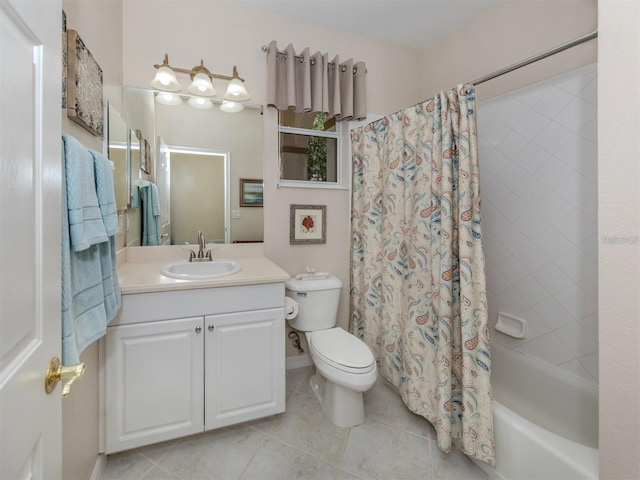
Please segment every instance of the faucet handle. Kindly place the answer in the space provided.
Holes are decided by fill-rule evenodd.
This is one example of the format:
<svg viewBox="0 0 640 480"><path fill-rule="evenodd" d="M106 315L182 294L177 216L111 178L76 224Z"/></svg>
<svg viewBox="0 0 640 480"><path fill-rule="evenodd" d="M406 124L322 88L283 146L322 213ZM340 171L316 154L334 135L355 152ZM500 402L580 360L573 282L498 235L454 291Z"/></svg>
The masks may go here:
<svg viewBox="0 0 640 480"><path fill-rule="evenodd" d="M189 262L192 262L196 257L196 253L191 249L182 247L182 250L189 253Z"/></svg>

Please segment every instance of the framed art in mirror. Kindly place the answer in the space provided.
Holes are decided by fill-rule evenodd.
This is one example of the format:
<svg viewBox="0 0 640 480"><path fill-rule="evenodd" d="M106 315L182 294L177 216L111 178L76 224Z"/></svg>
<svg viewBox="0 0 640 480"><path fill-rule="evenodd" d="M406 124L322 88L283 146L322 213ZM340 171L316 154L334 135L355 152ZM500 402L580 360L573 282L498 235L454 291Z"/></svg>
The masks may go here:
<svg viewBox="0 0 640 480"><path fill-rule="evenodd" d="M67 94L67 116L96 136L103 136L104 128L103 83L103 72L78 34L75 30L67 30L67 80L66 84Z"/></svg>
<svg viewBox="0 0 640 480"><path fill-rule="evenodd" d="M242 207L263 207L263 179L250 179L240 178L240 200L239 205Z"/></svg>
<svg viewBox="0 0 640 480"><path fill-rule="evenodd" d="M67 76L68 54L68 50L67 45L68 41L66 13L62 9L62 92L61 105L63 109L67 109Z"/></svg>
<svg viewBox="0 0 640 480"><path fill-rule="evenodd" d="M291 205L290 207L290 244L326 244L326 205Z"/></svg>
<svg viewBox="0 0 640 480"><path fill-rule="evenodd" d="M149 142L145 138L143 144L141 142L141 152L144 151L144 155L141 159L140 167L143 172L147 174L151 174L151 166L152 162L151 155L151 151Z"/></svg>

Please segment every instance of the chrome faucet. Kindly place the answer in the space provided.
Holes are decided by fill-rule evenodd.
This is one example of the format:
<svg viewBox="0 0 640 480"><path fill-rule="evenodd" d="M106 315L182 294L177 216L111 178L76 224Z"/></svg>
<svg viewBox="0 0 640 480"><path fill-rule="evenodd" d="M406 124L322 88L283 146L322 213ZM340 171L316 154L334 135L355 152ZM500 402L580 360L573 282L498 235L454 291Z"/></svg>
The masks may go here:
<svg viewBox="0 0 640 480"><path fill-rule="evenodd" d="M204 236L202 232L198 230L198 245L199 247L197 255L192 250L189 259L190 262L195 261L197 262L202 261L212 261L212 255L211 250L205 250L205 246L206 244Z"/></svg>
<svg viewBox="0 0 640 480"><path fill-rule="evenodd" d="M199 258L203 258L204 257L205 239L203 233L200 231L198 231L198 241L199 249L197 257Z"/></svg>

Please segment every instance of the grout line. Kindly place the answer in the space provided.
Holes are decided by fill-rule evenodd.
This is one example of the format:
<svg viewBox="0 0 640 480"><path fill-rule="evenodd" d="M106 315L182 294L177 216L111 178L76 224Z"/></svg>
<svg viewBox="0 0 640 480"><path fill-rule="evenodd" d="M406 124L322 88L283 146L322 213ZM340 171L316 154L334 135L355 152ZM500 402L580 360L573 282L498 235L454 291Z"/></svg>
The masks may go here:
<svg viewBox="0 0 640 480"><path fill-rule="evenodd" d="M156 464L155 467L162 471L164 473L170 476L172 478L178 479L182 478L172 473L161 466ZM151 471L152 470L148 470L141 478L141 480L144 480L146 475L150 473Z"/></svg>
<svg viewBox="0 0 640 480"><path fill-rule="evenodd" d="M140 480L142 480L144 477L146 475L157 466L152 462L151 461L151 466L141 475ZM145 458L146 461L146 457L142 457Z"/></svg>
<svg viewBox="0 0 640 480"><path fill-rule="evenodd" d="M245 466L243 470L238 478L238 480L242 480L247 471L247 470L258 453L262 448L266 442L267 438L267 434L264 432L259 432L264 434L262 440L258 446Z"/></svg>
<svg viewBox="0 0 640 480"><path fill-rule="evenodd" d="M263 432L266 436L284 445L292 448L321 462L334 467L337 469L341 469L341 465L336 464L328 461L318 456L313 452L308 451L298 447L298 446L280 438L272 434L267 432Z"/></svg>
<svg viewBox="0 0 640 480"><path fill-rule="evenodd" d="M136 454L137 453L155 465L160 467L160 463L164 457L180 443L184 438L179 438L165 442L161 442L164 443L173 442L160 457L156 460L154 460L148 456L144 454L144 450L151 450L147 447L142 447L136 450ZM189 437L184 437L187 438ZM151 447L153 446L148 446Z"/></svg>
<svg viewBox="0 0 640 480"><path fill-rule="evenodd" d="M339 465L341 469L343 466L344 461L344 457L351 433L353 427L349 428L347 433L345 436L341 450L339 460ZM366 417L365 420L366 422Z"/></svg>
<svg viewBox="0 0 640 480"><path fill-rule="evenodd" d="M405 428L399 425L386 421L374 416L367 417L367 419L373 422L378 423L387 427L396 429L417 438L428 441L430 443L437 443L437 438L433 437L430 435L428 436L419 434ZM432 432L433 428L429 421L425 418L419 415L415 414L407 409L411 413L424 420L427 432L431 432L435 435L435 432Z"/></svg>

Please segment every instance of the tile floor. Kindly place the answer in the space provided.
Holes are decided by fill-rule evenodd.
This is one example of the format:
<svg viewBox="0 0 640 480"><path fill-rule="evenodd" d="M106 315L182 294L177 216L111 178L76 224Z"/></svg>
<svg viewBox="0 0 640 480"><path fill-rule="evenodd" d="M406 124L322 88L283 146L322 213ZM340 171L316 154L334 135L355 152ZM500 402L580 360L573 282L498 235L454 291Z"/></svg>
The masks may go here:
<svg viewBox="0 0 640 480"><path fill-rule="evenodd" d="M109 456L101 479L243 479L291 480L296 479L371 480L424 480L447 479L463 480L488 479L487 475L459 451L443 454L437 447L433 430L427 421L407 410L397 394L382 379L365 395L366 423L352 428L339 428L325 418L308 383L312 366L287 371L287 406L286 413L238 425Z"/></svg>

